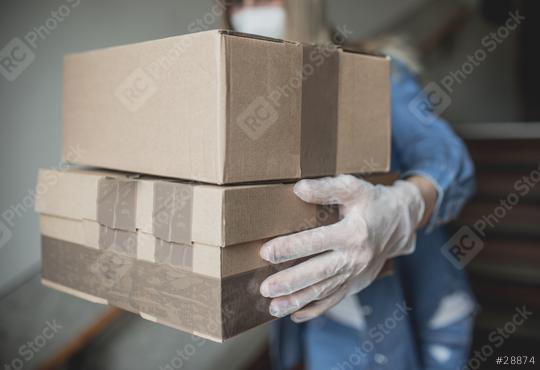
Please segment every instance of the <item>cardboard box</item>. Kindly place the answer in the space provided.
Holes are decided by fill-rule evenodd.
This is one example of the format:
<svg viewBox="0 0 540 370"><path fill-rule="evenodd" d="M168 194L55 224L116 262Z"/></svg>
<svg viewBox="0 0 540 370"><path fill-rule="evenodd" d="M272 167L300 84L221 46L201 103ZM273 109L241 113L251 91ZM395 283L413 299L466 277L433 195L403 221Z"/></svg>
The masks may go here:
<svg viewBox="0 0 540 370"><path fill-rule="evenodd" d="M176 328L217 342L221 342L246 330L274 319L268 312L269 299L262 297L259 293L260 284L266 277L292 264L270 265L261 260L258 267L248 266L243 259L244 250L251 254L258 251L262 242L223 248L213 248L210 255L196 247L168 244L142 232L114 230L90 221L80 221L50 216L41 216L40 220L42 236L42 282L47 286L95 303L112 305L140 315L144 319ZM152 242L170 245L158 253L161 257L151 262L140 255L139 249L151 246ZM392 270L392 264L389 260L378 277L387 276ZM172 256L179 248L185 248L179 259Z"/></svg>
<svg viewBox="0 0 540 370"><path fill-rule="evenodd" d="M112 305L139 314L142 318L163 324L219 342L272 319L268 312L269 300L259 294L260 283L278 269L255 257L263 241L226 248L203 248L165 242L145 233L110 229L91 221L80 221L50 216L41 216L42 248L42 278L45 285L96 303ZM155 254L147 253L154 248ZM255 260L260 267L252 265Z"/></svg>
<svg viewBox="0 0 540 370"><path fill-rule="evenodd" d="M64 63L64 157L77 163L112 169L221 184L313 177L343 173L383 172L388 170L390 159L390 64L387 58L351 52L333 47L319 47L243 34L215 30L66 56ZM67 158L73 148L78 148L78 158Z"/></svg>

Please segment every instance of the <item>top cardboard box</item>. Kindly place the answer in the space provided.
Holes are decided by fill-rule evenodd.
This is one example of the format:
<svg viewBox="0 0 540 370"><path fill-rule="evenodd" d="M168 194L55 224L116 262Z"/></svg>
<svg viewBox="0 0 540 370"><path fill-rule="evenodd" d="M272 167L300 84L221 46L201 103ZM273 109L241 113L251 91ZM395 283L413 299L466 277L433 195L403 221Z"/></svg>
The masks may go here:
<svg viewBox="0 0 540 370"><path fill-rule="evenodd" d="M348 173L382 172L388 170L390 158L390 65L388 58L357 53L330 46L322 47L224 31L215 30L66 56L64 63L64 158L76 163L132 172L221 184L290 179ZM78 154L75 158L69 156L75 147Z"/></svg>

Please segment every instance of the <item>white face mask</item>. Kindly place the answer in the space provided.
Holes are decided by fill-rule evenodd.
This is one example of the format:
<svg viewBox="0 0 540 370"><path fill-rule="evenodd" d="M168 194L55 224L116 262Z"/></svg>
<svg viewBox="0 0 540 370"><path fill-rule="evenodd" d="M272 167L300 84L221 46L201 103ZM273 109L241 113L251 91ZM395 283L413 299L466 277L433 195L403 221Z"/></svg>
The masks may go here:
<svg viewBox="0 0 540 370"><path fill-rule="evenodd" d="M285 10L280 6L257 6L253 7L247 7L239 10L232 15L231 21L233 26L236 31L275 38L283 38L285 29Z"/></svg>

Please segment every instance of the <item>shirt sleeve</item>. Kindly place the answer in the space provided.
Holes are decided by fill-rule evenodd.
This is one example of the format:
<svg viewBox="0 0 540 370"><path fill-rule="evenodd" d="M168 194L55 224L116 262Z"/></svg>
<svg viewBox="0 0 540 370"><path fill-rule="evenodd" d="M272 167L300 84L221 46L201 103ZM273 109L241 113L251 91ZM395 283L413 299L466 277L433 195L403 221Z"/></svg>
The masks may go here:
<svg viewBox="0 0 540 370"><path fill-rule="evenodd" d="M430 231L437 225L446 223L456 217L474 191L474 166L463 141L455 134L446 121L437 116L434 111L444 109L445 105L451 104L451 97L444 93L434 81L422 90L415 77L403 66L393 61L392 86L392 167L401 170L401 177L405 178L414 175L421 175L431 180L438 192L437 202L426 230ZM440 105L430 104L430 101Z"/></svg>

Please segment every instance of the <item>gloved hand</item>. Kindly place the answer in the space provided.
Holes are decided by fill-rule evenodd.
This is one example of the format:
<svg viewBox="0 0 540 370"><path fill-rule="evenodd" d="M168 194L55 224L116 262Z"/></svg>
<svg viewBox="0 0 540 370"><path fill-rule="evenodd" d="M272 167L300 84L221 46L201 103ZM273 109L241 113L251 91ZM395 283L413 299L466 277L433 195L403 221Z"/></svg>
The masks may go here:
<svg viewBox="0 0 540 370"><path fill-rule="evenodd" d="M337 223L270 240L261 247L260 254L262 258L272 263L279 263L309 256L313 256L305 261L269 276L260 286L260 292L263 296L273 298L270 305L270 314L277 317L282 317L295 312L292 316L293 321L300 322L314 318L337 304L348 294L356 293L368 286L375 279L387 258L414 252L415 245L415 231L423 217L425 205L419 189L413 184L407 181L397 181L393 186L374 185L350 175L341 175L337 177L299 181L294 188L295 194L306 202L320 204L339 204L341 220Z"/></svg>

